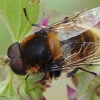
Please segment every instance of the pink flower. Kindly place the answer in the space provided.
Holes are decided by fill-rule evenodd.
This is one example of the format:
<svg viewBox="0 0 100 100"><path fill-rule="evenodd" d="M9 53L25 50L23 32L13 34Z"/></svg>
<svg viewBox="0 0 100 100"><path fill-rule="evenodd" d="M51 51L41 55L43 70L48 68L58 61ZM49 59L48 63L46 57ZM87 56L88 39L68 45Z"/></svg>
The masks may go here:
<svg viewBox="0 0 100 100"><path fill-rule="evenodd" d="M41 23L41 25L46 26L48 26L49 18L51 17L46 17L48 18L43 19Z"/></svg>
<svg viewBox="0 0 100 100"><path fill-rule="evenodd" d="M36 27L34 30L34 32L38 31L47 26L48 26L49 20L50 17L46 17L48 18L43 19L39 24L40 27Z"/></svg>
<svg viewBox="0 0 100 100"><path fill-rule="evenodd" d="M46 99L43 95L41 99L42 100L46 100Z"/></svg>
<svg viewBox="0 0 100 100"><path fill-rule="evenodd" d="M67 93L68 97L68 100L76 100L79 95L78 92L69 86L67 86L67 91L68 95Z"/></svg>

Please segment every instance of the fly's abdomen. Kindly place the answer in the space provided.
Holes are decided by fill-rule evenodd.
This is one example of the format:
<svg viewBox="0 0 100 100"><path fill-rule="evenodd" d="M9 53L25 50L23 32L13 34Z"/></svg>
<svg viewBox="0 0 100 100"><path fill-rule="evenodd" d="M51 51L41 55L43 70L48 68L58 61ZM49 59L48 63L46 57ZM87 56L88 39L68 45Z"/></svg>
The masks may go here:
<svg viewBox="0 0 100 100"><path fill-rule="evenodd" d="M95 29L91 30L93 29L89 30L75 37L73 37L69 39L68 40L63 42L62 45L61 49L62 53L62 54L65 58L65 60L67 64L71 62L75 61L79 62L84 61L92 57L95 57L97 54L99 50L98 49L100 48L99 45L100 39L99 39L100 37L97 33L96 35L96 31L93 30Z"/></svg>

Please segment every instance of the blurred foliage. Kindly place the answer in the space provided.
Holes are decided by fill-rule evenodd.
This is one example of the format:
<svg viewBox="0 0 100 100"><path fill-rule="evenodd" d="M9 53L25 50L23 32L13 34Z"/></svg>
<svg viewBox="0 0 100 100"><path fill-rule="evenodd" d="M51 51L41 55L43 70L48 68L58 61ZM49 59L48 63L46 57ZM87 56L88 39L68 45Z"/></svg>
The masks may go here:
<svg viewBox="0 0 100 100"><path fill-rule="evenodd" d="M88 8L86 9L92 8L98 6L100 6L100 0L58 0L60 1L56 0L41 0L46 4L44 5L50 9L55 10L62 13L66 14L70 14L68 15L73 14L74 11L77 11L82 10Z"/></svg>

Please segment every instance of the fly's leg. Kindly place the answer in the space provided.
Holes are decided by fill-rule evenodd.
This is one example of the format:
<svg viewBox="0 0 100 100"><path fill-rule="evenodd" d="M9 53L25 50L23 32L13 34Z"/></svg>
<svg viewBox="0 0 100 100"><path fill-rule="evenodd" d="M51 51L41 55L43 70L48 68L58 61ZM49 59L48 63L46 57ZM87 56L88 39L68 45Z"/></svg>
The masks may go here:
<svg viewBox="0 0 100 100"><path fill-rule="evenodd" d="M29 76L29 74L27 74L25 78L26 81Z"/></svg>
<svg viewBox="0 0 100 100"><path fill-rule="evenodd" d="M78 67L76 68L67 74L67 77L71 77L74 76L74 75L79 69L89 73L95 75L97 78L98 74L97 73L90 71L81 67Z"/></svg>
<svg viewBox="0 0 100 100"><path fill-rule="evenodd" d="M31 23L31 22L28 17L26 10L26 8L23 8L24 14L26 18L30 24L31 26L42 27L38 24Z"/></svg>

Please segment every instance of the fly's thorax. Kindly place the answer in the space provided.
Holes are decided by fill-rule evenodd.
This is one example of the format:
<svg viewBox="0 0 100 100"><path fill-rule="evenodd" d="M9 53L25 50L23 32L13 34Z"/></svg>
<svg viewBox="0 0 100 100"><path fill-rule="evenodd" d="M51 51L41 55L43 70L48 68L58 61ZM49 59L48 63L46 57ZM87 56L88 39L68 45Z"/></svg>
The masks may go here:
<svg viewBox="0 0 100 100"><path fill-rule="evenodd" d="M47 37L43 35L31 35L31 37L30 35L28 39L28 37L21 42L20 44L21 46L20 45L21 50L21 54L23 61L23 62L25 65L25 67L29 67L27 68L32 67L36 67L36 65L41 65L46 63L50 57L50 52L48 48Z"/></svg>

